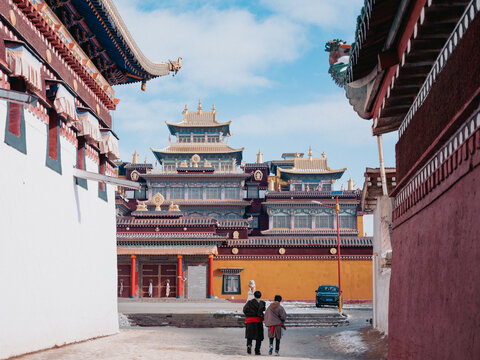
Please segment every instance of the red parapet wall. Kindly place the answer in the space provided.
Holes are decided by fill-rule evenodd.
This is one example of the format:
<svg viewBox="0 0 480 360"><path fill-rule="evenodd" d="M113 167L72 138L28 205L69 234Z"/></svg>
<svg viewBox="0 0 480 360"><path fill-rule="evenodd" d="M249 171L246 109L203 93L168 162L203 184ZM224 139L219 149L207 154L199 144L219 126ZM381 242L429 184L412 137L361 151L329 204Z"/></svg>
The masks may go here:
<svg viewBox="0 0 480 360"><path fill-rule="evenodd" d="M480 100L480 56L472 56L472 51L477 48L480 37L480 16L476 16L443 69L437 77L435 84L396 145L396 167L399 189L405 177L409 177L421 167L430 156L434 154L442 144L444 140L451 136L479 104Z"/></svg>

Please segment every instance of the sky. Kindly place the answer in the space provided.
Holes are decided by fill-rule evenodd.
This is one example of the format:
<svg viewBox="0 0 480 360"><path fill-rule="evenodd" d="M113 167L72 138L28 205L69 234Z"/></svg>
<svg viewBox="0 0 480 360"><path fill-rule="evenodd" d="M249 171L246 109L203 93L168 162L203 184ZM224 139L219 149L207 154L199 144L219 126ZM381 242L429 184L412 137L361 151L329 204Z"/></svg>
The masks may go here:
<svg viewBox="0 0 480 360"><path fill-rule="evenodd" d="M256 1L188 0L167 1L155 0L115 0L116 5L130 32L144 54L153 62L164 62L182 57L182 68L177 75L158 78L148 81L145 93L140 90L140 84L121 85L113 87L120 102L113 114L114 129L120 138L121 160L130 161L135 150L140 154L140 159L156 164L150 148L167 148L170 136L165 121L180 122L185 104L191 111L196 109L200 98L204 110L210 110L215 103L218 121L231 121L232 136L227 140L232 148L245 147L242 160L255 163L257 151L262 150L264 161L280 159L283 152L307 152L311 145L314 157L320 157L322 152L326 153L331 169L348 168L336 185L346 187L350 177L359 188L363 187L365 167L379 167L377 140L371 133L371 120L360 119L346 99L344 90L335 84L328 73L328 53L324 51L325 42L339 37L351 44L354 40L356 21L364 0L260 0ZM395 146L397 133L383 135L385 166L395 166ZM365 226L368 236L373 234L371 216L366 216Z"/></svg>

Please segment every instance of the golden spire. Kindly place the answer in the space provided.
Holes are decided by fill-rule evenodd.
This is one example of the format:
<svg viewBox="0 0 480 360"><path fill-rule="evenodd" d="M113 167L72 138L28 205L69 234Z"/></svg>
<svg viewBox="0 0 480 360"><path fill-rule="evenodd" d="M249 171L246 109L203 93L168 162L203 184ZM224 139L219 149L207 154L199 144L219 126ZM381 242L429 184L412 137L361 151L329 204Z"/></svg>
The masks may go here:
<svg viewBox="0 0 480 360"><path fill-rule="evenodd" d="M145 159L144 164L147 164L147 156L145 156Z"/></svg>
<svg viewBox="0 0 480 360"><path fill-rule="evenodd" d="M185 114L188 114L188 107L186 103L185 105L183 113Z"/></svg>
<svg viewBox="0 0 480 360"><path fill-rule="evenodd" d="M216 109L214 103L212 106L212 112L216 112Z"/></svg>
<svg viewBox="0 0 480 360"><path fill-rule="evenodd" d="M326 153L324 152L323 151L321 155L323 156L321 157L325 159L326 157Z"/></svg>
<svg viewBox="0 0 480 360"><path fill-rule="evenodd" d="M263 155L260 150L259 148L259 151L257 155L257 163L263 163Z"/></svg>
<svg viewBox="0 0 480 360"><path fill-rule="evenodd" d="M139 155L136 151L136 149L133 155L132 163L135 164L139 163L138 162L138 157Z"/></svg>
<svg viewBox="0 0 480 360"><path fill-rule="evenodd" d="M202 110L202 104L200 99L199 98L198 107L198 112L200 113Z"/></svg>
<svg viewBox="0 0 480 360"><path fill-rule="evenodd" d="M312 156L313 157L311 145L310 144L308 156L310 160L312 160Z"/></svg>
<svg viewBox="0 0 480 360"><path fill-rule="evenodd" d="M347 183L348 183L348 190L353 190L354 185L353 183L353 179L350 178Z"/></svg>

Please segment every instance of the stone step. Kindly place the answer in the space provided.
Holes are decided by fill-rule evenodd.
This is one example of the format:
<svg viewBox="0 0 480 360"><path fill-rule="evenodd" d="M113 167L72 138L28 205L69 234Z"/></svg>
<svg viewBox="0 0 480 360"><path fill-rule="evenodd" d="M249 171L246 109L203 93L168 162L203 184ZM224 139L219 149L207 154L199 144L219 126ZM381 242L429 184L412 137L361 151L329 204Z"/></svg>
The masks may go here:
<svg viewBox="0 0 480 360"><path fill-rule="evenodd" d="M144 313L142 314L125 314L133 326L151 327L164 326L171 326L183 328L203 328L226 327L244 327L245 319L243 315L234 313L192 314L172 314ZM309 316L306 314L293 314L288 317L285 325L288 327L329 327L344 326L349 324L346 316L339 314L313 314Z"/></svg>

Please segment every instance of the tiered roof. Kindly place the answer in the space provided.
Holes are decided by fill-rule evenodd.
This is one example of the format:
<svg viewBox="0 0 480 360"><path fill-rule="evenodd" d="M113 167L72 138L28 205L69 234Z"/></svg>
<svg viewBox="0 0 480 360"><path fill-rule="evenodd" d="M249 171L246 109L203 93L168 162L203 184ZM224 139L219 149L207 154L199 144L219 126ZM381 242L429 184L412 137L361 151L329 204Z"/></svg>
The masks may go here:
<svg viewBox="0 0 480 360"><path fill-rule="evenodd" d="M230 128L231 121L223 123L217 121L216 118L217 112L214 105L211 111L202 111L201 103L199 100L199 106L196 112L189 112L186 104L183 113L183 120L179 123L172 123L165 121L172 135L183 132L221 132L225 135L231 135Z"/></svg>
<svg viewBox="0 0 480 360"><path fill-rule="evenodd" d="M308 158L304 158L298 156L293 159L293 167L285 168L278 166L277 169L282 179L286 180L292 178L292 175L305 175L309 176L314 175L318 177L318 175L324 175L323 178L334 179L339 179L343 174L346 170L346 168L337 170L333 170L329 167L328 167L326 154L322 152L322 158L314 158L312 154L311 147Z"/></svg>

